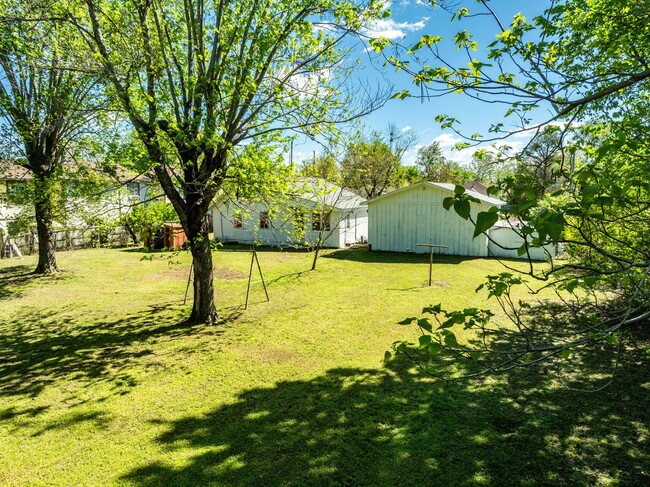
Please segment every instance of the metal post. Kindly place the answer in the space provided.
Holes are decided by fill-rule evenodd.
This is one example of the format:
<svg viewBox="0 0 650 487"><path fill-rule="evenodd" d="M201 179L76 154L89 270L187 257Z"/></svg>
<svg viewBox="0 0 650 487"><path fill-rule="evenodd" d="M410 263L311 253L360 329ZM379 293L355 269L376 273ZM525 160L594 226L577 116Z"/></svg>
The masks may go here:
<svg viewBox="0 0 650 487"><path fill-rule="evenodd" d="M191 279L193 268L193 262L190 267L189 275L188 276L188 280L186 288L184 302L183 304L185 305L187 301L188 293Z"/></svg>
<svg viewBox="0 0 650 487"><path fill-rule="evenodd" d="M429 277L428 286L432 286L432 276L433 254L433 249L436 248L448 248L448 247L444 245L426 244L416 244L417 247L428 247L429 249L429 257L430 255L429 264Z"/></svg>
<svg viewBox="0 0 650 487"><path fill-rule="evenodd" d="M252 276L253 266L256 256L256 252L254 248L253 247L253 252L250 265L248 282L247 289L246 299L245 303L245 307L244 309L246 310L248 305L250 292Z"/></svg>
<svg viewBox="0 0 650 487"><path fill-rule="evenodd" d="M254 252L255 260L257 264L258 270L260 274L261 279L267 300L267 301L271 301L270 300L267 290L259 261L255 250Z"/></svg>

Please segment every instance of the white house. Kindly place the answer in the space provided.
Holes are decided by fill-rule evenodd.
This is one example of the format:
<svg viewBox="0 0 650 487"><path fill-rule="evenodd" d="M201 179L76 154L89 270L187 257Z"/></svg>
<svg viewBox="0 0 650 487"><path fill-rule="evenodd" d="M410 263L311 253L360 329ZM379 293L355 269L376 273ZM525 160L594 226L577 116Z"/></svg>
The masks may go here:
<svg viewBox="0 0 650 487"><path fill-rule="evenodd" d="M113 175L115 182L111 181L112 186L108 192L105 187L101 188L100 197L91 200L77 199L66 201L66 210L69 221L68 225L73 227L82 228L85 224L80 220L97 215L108 216L116 219L123 213L129 209L132 204L144 201L150 197L154 186L150 177L139 175L133 175L122 171ZM0 221L6 225L17 219L23 209L23 205L16 202L16 195L25 189L26 185L34 180L32 172L22 166L4 161L0 166ZM94 172L103 177L108 177L92 163L83 163L90 174Z"/></svg>
<svg viewBox="0 0 650 487"><path fill-rule="evenodd" d="M484 233L473 239L474 227L471 221L460 218L453 209L445 210L443 206L443 199L454 194L454 184L423 181L381 196L368 202L369 222L368 242L371 250L424 253L430 250L417 244L428 244L445 246L448 248L434 248L434 253L455 255L484 257L492 255L502 257L518 258L516 248L523 244L523 240L513 228L501 223L489 230L490 236L508 249L503 249L489 240ZM466 190L467 194L477 199L478 203L471 202L471 215L474 222L479 211L488 211L491 207L505 205L504 201L470 190ZM531 249L531 258L542 260L547 257L542 249Z"/></svg>
<svg viewBox="0 0 650 487"><path fill-rule="evenodd" d="M524 244L524 240L519 230L522 225L518 222L514 222L502 220L494 225L489 231L488 254L490 256L506 258L515 258L526 259L530 256L530 260L537 260L542 261L546 260L550 257L554 257L557 253L557 247L551 244L546 245L542 247L529 247L527 254L519 256L516 250Z"/></svg>
<svg viewBox="0 0 650 487"><path fill-rule="evenodd" d="M102 186L94 198L69 198L65 200L65 218L54 221L55 243L58 249L71 248L85 244L92 238L95 229L102 220L116 220L122 215L129 211L132 205L147 200L156 188L151 179L146 176L129 174L123 171L112 174L111 186ZM20 195L33 180L33 173L22 166L6 161L0 161L0 241L8 235L13 223L23 215L33 219L33 207L22 205ZM34 230L10 236L25 251L32 252L38 244L38 239ZM80 167L103 178L107 177L97 165L85 161ZM65 173L61 182L65 185L73 185L66 177ZM119 232L113 232L112 238L123 240ZM0 243L0 256L4 249ZM64 169L71 169L68 165Z"/></svg>
<svg viewBox="0 0 650 487"><path fill-rule="evenodd" d="M271 209L267 204L257 202L237 201L225 195L216 198L212 205L214 235L216 240L226 243L252 243L282 246L310 246L317 242L320 234L323 239L323 247L340 248L356 243L367 241L368 231L368 210L364 200L359 195L318 178L306 178L298 181L293 190Z"/></svg>

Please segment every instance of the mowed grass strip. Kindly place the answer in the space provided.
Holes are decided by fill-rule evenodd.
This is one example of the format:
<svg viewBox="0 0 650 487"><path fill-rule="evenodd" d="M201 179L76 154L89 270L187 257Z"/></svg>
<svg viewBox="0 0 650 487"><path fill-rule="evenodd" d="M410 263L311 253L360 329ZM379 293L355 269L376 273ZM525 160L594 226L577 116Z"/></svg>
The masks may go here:
<svg viewBox="0 0 650 487"><path fill-rule="evenodd" d="M620 365L617 382L600 393L584 393L564 389L552 374L523 371L482 381L443 383L423 376L410 364L395 360L386 368L381 359L394 340L414 337L415 330L395 325L407 316L418 316L422 307L440 302L450 308L496 305L473 291L486 276L503 270L496 261L435 256L433 287L428 287L428 258L423 256L367 252L353 249L326 253L315 272L308 272L311 254L263 250L258 253L271 300L266 302L260 282L254 282L248 311L243 309L251 255L244 247L227 247L214 252L216 299L223 322L217 326L186 326L183 322L190 308L183 303L191 259L187 253L144 253L136 249L102 249L59 253L60 275L33 277L34 258L0 261L0 485L601 485L642 485L650 481L649 408L650 383L647 360L630 349ZM603 382L585 372L582 384L587 389Z"/></svg>

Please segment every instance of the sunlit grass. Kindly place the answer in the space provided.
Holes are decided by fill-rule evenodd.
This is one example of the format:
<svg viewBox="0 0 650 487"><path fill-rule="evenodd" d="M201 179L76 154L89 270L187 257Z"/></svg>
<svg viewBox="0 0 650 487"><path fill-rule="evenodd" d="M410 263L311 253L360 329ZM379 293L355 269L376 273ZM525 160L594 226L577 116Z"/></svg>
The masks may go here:
<svg viewBox="0 0 650 487"><path fill-rule="evenodd" d="M215 251L216 301L223 322L217 326L184 326L190 304L183 304L190 263L189 254L144 253L132 250L87 250L59 254L61 274L43 278L30 275L35 259L0 261L0 485L434 485L643 484L650 472L648 453L648 364L634 356L621 365L619 382L600 394L575 393L559 387L549 375L525 372L471 383L441 383L419 375L412 365L398 361L385 368L381 357L393 341L414 335L415 330L396 325L402 318L418 315L422 307L440 302L447 308L496 305L473 291L487 274L502 270L494 260L435 257L433 287L428 287L427 257L349 250L326 254L315 272L308 272L312 259L308 253L261 251L259 257L271 300L266 302L260 282L254 282L248 311L243 309L251 256L243 247Z"/></svg>

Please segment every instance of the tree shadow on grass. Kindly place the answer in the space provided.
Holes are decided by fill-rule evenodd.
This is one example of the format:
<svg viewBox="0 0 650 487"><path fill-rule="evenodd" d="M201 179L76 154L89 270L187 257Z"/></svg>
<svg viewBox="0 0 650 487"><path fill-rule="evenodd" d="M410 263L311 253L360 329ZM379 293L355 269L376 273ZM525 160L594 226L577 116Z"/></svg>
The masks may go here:
<svg viewBox="0 0 650 487"><path fill-rule="evenodd" d="M368 263L407 264L429 264L429 257L428 253L389 252L381 251L370 251L365 248L349 248L334 251L323 256L323 258ZM433 260L434 264L448 264L457 265L465 261L480 259L479 257L455 256L434 253Z"/></svg>
<svg viewBox="0 0 650 487"><path fill-rule="evenodd" d="M181 310L175 305L149 306L135 314L112 320L108 319L86 323L65 315L66 309L54 311L24 310L20 315L0 320L0 396L39 396L48 385L63 381L91 382L96 383L102 382L110 384L115 394L124 394L138 382L131 370L137 365L141 367L159 367L159 362L152 358L152 344L161 339L171 340L190 335L208 334L212 336L223 332L223 326L189 325L181 319ZM237 312L233 311L225 317L222 325L236 318ZM8 416L17 415L19 411L8 411Z"/></svg>
<svg viewBox="0 0 650 487"><path fill-rule="evenodd" d="M379 486L410 485L592 485L611 481L623 485L642 485L650 481L647 393L638 386L647 380L647 367L639 368L633 363L622 364L625 381L598 395L587 395L552 386L548 378L523 370L499 381L451 383L432 382L407 368L411 365L394 360L390 370L334 369L312 380L279 382L273 387L248 390L240 394L235 402L199 416L190 416L164 424L166 431L157 438L172 459L178 453L183 459L182 463L157 461L128 473L122 480L139 485L219 485L223 486L330 485Z"/></svg>
<svg viewBox="0 0 650 487"><path fill-rule="evenodd" d="M31 284L37 281L41 282L46 281L51 282L64 280L70 276L64 272L59 272L55 274L42 275L33 273L34 267L22 264L5 267L0 268L0 299L13 298L21 297L25 288Z"/></svg>

